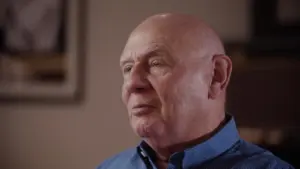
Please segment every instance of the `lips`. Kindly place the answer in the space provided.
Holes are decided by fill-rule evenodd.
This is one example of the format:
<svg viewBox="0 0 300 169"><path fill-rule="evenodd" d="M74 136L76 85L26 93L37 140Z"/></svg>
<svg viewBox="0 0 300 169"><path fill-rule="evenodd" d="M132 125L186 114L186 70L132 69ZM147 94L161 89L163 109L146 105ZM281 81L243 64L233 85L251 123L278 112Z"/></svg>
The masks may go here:
<svg viewBox="0 0 300 169"><path fill-rule="evenodd" d="M133 105L132 111L133 115L138 116L147 115L145 114L149 114L156 108L152 105L148 104L138 104L134 106Z"/></svg>

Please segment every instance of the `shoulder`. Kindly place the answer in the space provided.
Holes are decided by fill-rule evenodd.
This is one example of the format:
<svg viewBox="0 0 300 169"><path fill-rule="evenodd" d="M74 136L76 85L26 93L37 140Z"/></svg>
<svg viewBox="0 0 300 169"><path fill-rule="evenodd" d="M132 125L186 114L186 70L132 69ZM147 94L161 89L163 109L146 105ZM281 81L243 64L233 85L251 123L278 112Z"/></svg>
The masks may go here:
<svg viewBox="0 0 300 169"><path fill-rule="evenodd" d="M242 141L240 148L241 155L244 156L243 160L242 160L235 165L234 168L239 169L247 168L248 169L295 169L290 164L276 156L269 151L258 146L254 144L246 142L247 141Z"/></svg>
<svg viewBox="0 0 300 169"><path fill-rule="evenodd" d="M272 154L266 153L262 153L264 154L258 154L254 156L247 158L244 160L238 163L234 166L234 169L274 169L294 169L294 167L277 157Z"/></svg>
<svg viewBox="0 0 300 169"><path fill-rule="evenodd" d="M138 159L138 157L137 150L135 148L131 148L122 152L110 157L101 163L96 169L107 169L120 168L120 169L126 166L127 165L132 165L132 163Z"/></svg>

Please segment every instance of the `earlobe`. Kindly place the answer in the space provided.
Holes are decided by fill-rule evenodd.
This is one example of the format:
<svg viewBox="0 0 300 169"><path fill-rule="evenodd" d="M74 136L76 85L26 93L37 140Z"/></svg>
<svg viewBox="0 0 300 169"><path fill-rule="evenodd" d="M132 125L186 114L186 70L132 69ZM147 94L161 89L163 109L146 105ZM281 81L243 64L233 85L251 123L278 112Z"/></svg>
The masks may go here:
<svg viewBox="0 0 300 169"><path fill-rule="evenodd" d="M229 82L232 69L232 63L229 57L225 55L214 55L212 59L213 66L212 73L212 78L210 86L209 97L211 99L216 99L219 95L225 91Z"/></svg>

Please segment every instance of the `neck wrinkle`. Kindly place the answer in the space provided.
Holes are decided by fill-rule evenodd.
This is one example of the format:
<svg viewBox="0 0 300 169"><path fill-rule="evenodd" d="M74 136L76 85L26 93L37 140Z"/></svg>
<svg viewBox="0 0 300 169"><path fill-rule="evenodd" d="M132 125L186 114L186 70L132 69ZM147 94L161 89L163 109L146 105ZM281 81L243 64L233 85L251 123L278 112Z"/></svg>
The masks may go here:
<svg viewBox="0 0 300 169"><path fill-rule="evenodd" d="M153 144L149 143L152 141L145 139L145 141L152 150L150 151L153 151L154 161L164 163L168 163L170 158L172 154L179 152L183 152L185 150L193 147L204 142L210 138L221 129L228 120L225 116L225 114L221 116L220 117L219 124L210 132L195 139L187 141L177 144L169 145L165 146L161 146L157 144Z"/></svg>

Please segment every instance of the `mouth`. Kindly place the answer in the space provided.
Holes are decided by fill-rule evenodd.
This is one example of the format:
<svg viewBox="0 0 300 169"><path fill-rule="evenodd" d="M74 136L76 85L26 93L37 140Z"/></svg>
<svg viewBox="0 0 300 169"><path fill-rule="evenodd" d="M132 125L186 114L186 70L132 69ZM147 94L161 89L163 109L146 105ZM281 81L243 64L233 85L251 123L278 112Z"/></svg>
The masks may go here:
<svg viewBox="0 0 300 169"><path fill-rule="evenodd" d="M155 107L151 105L147 104L139 104L135 106L132 108L132 114L135 116L141 116L149 114L153 111L154 108L155 110Z"/></svg>

